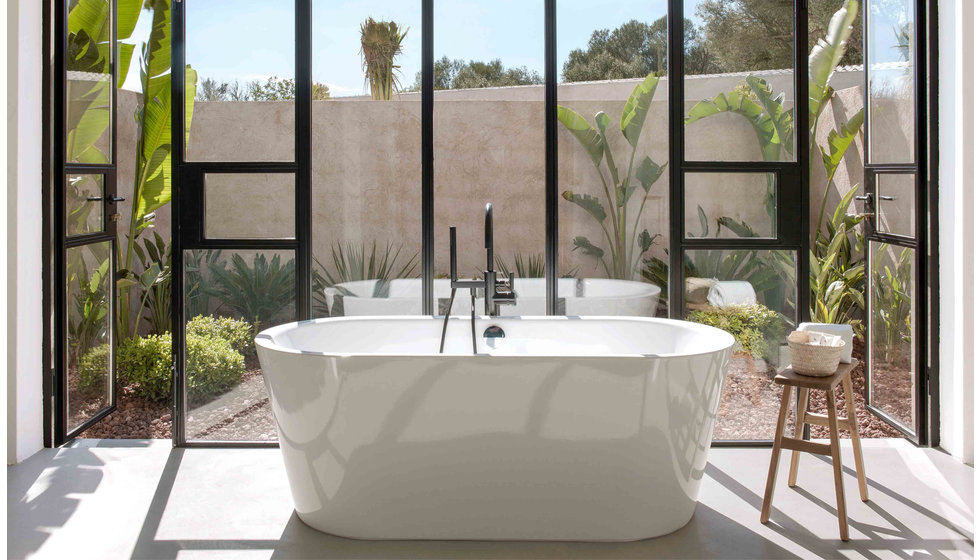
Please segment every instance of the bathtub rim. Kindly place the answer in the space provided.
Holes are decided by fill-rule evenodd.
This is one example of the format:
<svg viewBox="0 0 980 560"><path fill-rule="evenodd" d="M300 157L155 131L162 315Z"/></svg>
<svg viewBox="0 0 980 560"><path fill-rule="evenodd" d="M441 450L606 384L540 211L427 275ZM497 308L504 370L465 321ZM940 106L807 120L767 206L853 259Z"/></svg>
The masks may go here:
<svg viewBox="0 0 980 560"><path fill-rule="evenodd" d="M656 323L673 325L702 332L718 339L718 343L706 350L698 352L647 354L637 353L615 353L592 355L558 354L553 353L527 355L479 353L475 354L446 353L375 353L353 352L322 352L292 348L274 342L275 335L294 329L325 323L338 323L358 321L443 321L444 315L379 315L372 316L329 317L290 322L265 329L256 335L254 341L256 347L287 354L336 358L426 358L447 359L460 357L491 359L628 359L681 358L703 356L725 351L732 351L736 343L734 336L719 328L683 320L651 317L609 316L506 316L492 317L478 314L477 320L493 321L493 319L541 322L566 321L602 321ZM451 322L470 321L468 317L450 316Z"/></svg>

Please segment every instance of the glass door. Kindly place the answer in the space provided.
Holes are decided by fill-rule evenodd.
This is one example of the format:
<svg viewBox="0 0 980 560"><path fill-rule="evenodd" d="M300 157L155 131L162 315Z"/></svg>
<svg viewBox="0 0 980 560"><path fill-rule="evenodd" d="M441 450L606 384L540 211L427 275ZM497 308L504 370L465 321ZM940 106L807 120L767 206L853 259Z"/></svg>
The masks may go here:
<svg viewBox="0 0 980 560"><path fill-rule="evenodd" d="M922 444L926 435L926 308L925 194L927 186L924 170L922 115L924 111L922 88L924 83L917 68L922 62L920 16L916 0L869 0L866 4L866 147L865 192L859 199L864 201L867 238L867 371L866 398L870 410L903 432L909 439Z"/></svg>
<svg viewBox="0 0 980 560"><path fill-rule="evenodd" d="M77 436L115 409L115 328L116 224L119 204L123 199L116 195L115 136L116 30L116 6L114 0L88 0L59 3L57 17L61 18L58 55L60 62L58 148L54 214L55 218L55 344L57 360L55 364L55 443L59 445Z"/></svg>

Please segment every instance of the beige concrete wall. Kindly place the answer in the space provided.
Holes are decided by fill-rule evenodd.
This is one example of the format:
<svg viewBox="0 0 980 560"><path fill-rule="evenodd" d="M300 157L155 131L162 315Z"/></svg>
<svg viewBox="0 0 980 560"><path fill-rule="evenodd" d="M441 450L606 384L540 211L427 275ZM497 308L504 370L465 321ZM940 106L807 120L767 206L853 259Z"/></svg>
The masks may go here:
<svg viewBox="0 0 980 560"><path fill-rule="evenodd" d="M496 206L497 251L509 262L511 253L544 254L544 138L542 90L540 86L437 92L435 112L436 273L448 273L448 226L458 225L462 273L484 267L482 248L483 204L491 200ZM354 97L313 102L313 203L314 255L331 269L331 245L340 242L392 243L403 246L403 257L419 253L421 233L421 132L419 95L407 94L385 104ZM281 160L293 158L293 104L289 102L198 102L187 149L190 158L200 160ZM268 237L282 234L282 224L265 216L285 216L292 206L291 181L282 181L280 192L267 180L259 187L245 185L236 196L233 182L224 182L220 207L209 213L212 219L230 222L213 225L229 235ZM750 125L741 117L724 113L686 127L689 159L759 161L760 148ZM636 80L561 85L558 101L591 120L600 109L611 116L610 140L621 174L628 165L629 147L617 129L622 108ZM768 226L760 180L731 177L727 182L704 180L697 199L712 222L720 216L733 216L764 232ZM580 276L604 275L592 259L572 250L572 238L582 234L604 249L603 234L592 218L570 202L559 201L560 270L577 268ZM559 126L559 189L605 198L598 175L582 148L566 130ZM661 81L638 147L636 162L648 155L660 165L668 161L667 82ZM862 105L861 72L840 72L834 80L839 95L822 116L816 137L824 145L831 126L852 116ZM649 193L640 226L663 236L649 254L664 257L668 230L668 177L666 172ZM122 92L119 121L120 189L132 188L132 158L126 155L126 147L135 144L131 115L136 96ZM742 81L742 76L692 77L685 82L686 106L729 90ZM862 179L862 148L849 152L832 187L828 206L835 206L842 192ZM818 152L814 153L810 219L814 229L826 179ZM792 108L791 74L779 72L764 76L787 95L787 108ZM697 204L687 204L686 230L698 232ZM157 229L162 235L169 231L169 211L159 214Z"/></svg>

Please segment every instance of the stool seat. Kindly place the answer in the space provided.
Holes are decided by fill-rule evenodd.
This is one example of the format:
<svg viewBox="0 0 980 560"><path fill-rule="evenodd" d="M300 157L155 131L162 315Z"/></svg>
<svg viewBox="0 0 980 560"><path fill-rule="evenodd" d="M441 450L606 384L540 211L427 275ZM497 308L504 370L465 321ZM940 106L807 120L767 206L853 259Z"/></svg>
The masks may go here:
<svg viewBox="0 0 980 560"><path fill-rule="evenodd" d="M867 485L859 434L859 428L854 407L853 391L850 375L857 363L841 363L834 374L823 377L809 376L797 373L790 367L782 369L775 378L775 384L784 386L778 418L761 517L762 524L769 521L775 482L781 450L786 449L793 451L788 482L790 487L796 486L800 451L831 456L834 474L840 534L841 540L848 541L847 518L843 484L843 471L840 458L839 430L845 429L850 432L860 493L862 501L868 501ZM824 444L802 439L805 424L828 426L830 443ZM791 391L795 386L797 390L797 411L794 437L785 437L783 433L789 412ZM808 407L809 394L811 390L824 392L828 405L828 414L810 413ZM847 417L838 418L834 393L837 385L843 385Z"/></svg>

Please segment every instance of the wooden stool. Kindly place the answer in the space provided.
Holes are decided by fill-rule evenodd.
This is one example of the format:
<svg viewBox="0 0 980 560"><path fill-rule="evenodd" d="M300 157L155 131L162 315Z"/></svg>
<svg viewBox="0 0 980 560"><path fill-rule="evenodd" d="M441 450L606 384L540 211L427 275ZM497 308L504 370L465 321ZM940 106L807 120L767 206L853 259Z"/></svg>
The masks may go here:
<svg viewBox="0 0 980 560"><path fill-rule="evenodd" d="M833 375L825 377L815 377L798 374L790 368L783 369L775 378L775 383L783 386L783 390L761 516L761 522L768 524L781 449L792 449L792 454L788 484L791 488L796 486L800 451L831 456L833 465L840 535L841 541L849 540L840 451L839 430L847 428L850 432L861 499L867 502L868 493L850 376L857 363L841 364ZM801 439L805 424L823 425L829 428L830 445ZM783 433L789 412L789 405L792 386L797 388L797 412L794 438L783 437ZM828 414L813 414L808 411L809 390L825 391L828 407ZM845 398L847 418L838 418L834 395L837 384L843 384Z"/></svg>

